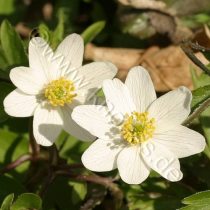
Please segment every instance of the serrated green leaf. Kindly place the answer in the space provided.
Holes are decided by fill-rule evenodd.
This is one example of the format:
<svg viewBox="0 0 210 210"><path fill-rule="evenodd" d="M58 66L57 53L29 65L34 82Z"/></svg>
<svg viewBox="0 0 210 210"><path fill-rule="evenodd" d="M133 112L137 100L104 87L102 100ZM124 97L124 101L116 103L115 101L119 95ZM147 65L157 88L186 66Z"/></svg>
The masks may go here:
<svg viewBox="0 0 210 210"><path fill-rule="evenodd" d="M193 82L195 88L199 88L205 86L210 85L210 76L204 73L203 73L199 75L198 76L195 69L191 69L191 73Z"/></svg>
<svg viewBox="0 0 210 210"><path fill-rule="evenodd" d="M3 101L5 98L14 88L11 84L4 82L0 82L0 123L8 119L8 115L6 114L4 110ZM0 75L1 77L1 73L0 71Z"/></svg>
<svg viewBox="0 0 210 210"><path fill-rule="evenodd" d="M183 199L182 202L184 204L201 204L207 199L209 203L210 206L210 190L209 190L207 191L200 192L190 196Z"/></svg>
<svg viewBox="0 0 210 210"><path fill-rule="evenodd" d="M85 45L86 44L90 42L104 29L106 22L104 21L99 21L95 23L94 23L85 30L81 35L83 37L84 41Z"/></svg>
<svg viewBox="0 0 210 210"><path fill-rule="evenodd" d="M192 111L196 109L200 105L210 97L210 85L206 85L208 86L204 86L197 89L193 91L192 92L193 97L191 105Z"/></svg>
<svg viewBox="0 0 210 210"><path fill-rule="evenodd" d="M209 210L210 208L210 190L209 190L207 191L200 192L190 196L183 199L182 202L183 204L190 205L185 207L184 207L179 210Z"/></svg>
<svg viewBox="0 0 210 210"><path fill-rule="evenodd" d="M15 30L7 20L4 20L1 25L0 37L2 49L4 53L5 57L7 61L10 66L22 65L26 65L28 63L27 58L22 41L20 37Z"/></svg>
<svg viewBox="0 0 210 210"><path fill-rule="evenodd" d="M1 210L10 210L10 208L13 202L14 196L14 194L11 194L7 196L4 200L1 207Z"/></svg>
<svg viewBox="0 0 210 210"><path fill-rule="evenodd" d="M209 210L210 208L210 206L209 205L203 206L205 205L191 205L184 207L178 210Z"/></svg>
<svg viewBox="0 0 210 210"><path fill-rule="evenodd" d="M28 210L32 209L39 210L42 208L42 201L40 197L38 195L30 193L24 193L26 194L21 194L13 204L11 207L11 210Z"/></svg>
<svg viewBox="0 0 210 210"><path fill-rule="evenodd" d="M205 111L201 113L200 118L201 125L205 135L208 145L209 147L210 145L210 107L208 107Z"/></svg>
<svg viewBox="0 0 210 210"><path fill-rule="evenodd" d="M196 73L195 70L191 69L193 70L191 72L194 86L198 88L192 92L193 94L192 105L191 103L192 110L194 110L201 104L210 97L209 86L210 88L210 76L206 75L208 74L202 73L199 77ZM200 120L201 124L203 130L209 146L210 144L210 107L208 107L205 111L201 113L199 120Z"/></svg>

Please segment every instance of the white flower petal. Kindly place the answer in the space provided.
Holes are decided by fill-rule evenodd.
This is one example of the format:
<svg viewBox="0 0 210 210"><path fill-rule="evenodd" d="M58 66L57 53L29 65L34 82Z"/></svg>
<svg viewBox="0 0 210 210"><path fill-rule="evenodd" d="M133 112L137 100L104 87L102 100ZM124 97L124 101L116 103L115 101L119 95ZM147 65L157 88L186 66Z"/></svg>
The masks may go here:
<svg viewBox="0 0 210 210"><path fill-rule="evenodd" d="M10 72L10 78L14 85L20 89L22 91L28 94L39 94L42 89L44 85L47 82L45 76L44 78L42 74L38 74L38 72L37 71L33 71L29 68L27 67L15 67L17 68L13 68Z"/></svg>
<svg viewBox="0 0 210 210"><path fill-rule="evenodd" d="M126 113L129 114L134 111L136 110L136 108L133 101L131 97L128 89L126 85L122 83L119 79L114 79L112 80L105 80L103 84L103 89L106 99L107 105L109 109L109 110L112 114L117 116L117 118L119 118L123 119L123 117Z"/></svg>
<svg viewBox="0 0 210 210"><path fill-rule="evenodd" d="M117 68L112 63L108 62L93 62L86 65L85 65L78 69L79 77L77 77L77 81L74 80L78 85L79 90L84 91L88 90L89 94L89 95L93 95L98 89L102 87L102 84L105 79L111 79L115 76L117 72Z"/></svg>
<svg viewBox="0 0 210 210"><path fill-rule="evenodd" d="M83 106L78 106L73 110L72 117L75 122L82 127L87 130L93 135L103 139L109 139L115 136L116 132L112 123L111 122L111 118L107 109L107 107L98 105L81 105Z"/></svg>
<svg viewBox="0 0 210 210"><path fill-rule="evenodd" d="M86 104L95 104L93 103L89 103L89 99L88 101L86 95L80 94L77 93L76 97L74 99L71 104L68 104L69 107L73 110L76 106Z"/></svg>
<svg viewBox="0 0 210 210"><path fill-rule="evenodd" d="M64 107L63 109L62 107L63 114L64 126L64 130L70 134L71 135L75 137L80 140L85 141L92 141L96 139L96 137L92 135L86 130L78 125L71 117L72 111L69 107Z"/></svg>
<svg viewBox="0 0 210 210"><path fill-rule="evenodd" d="M137 111L141 112L145 112L145 111L148 107L156 98L156 93L151 79L149 73L142 67L138 66L133 68L129 71L129 72L127 77L125 83L129 90L137 109Z"/></svg>
<svg viewBox="0 0 210 210"><path fill-rule="evenodd" d="M61 131L63 126L62 114L59 108L52 108L46 104L44 105L39 105L35 111L33 122L33 128L34 136L38 144L42 145L43 146L50 146L54 143Z"/></svg>
<svg viewBox="0 0 210 210"><path fill-rule="evenodd" d="M156 143L155 139L146 142L142 145L141 149L141 153L147 165L157 172L162 176L168 180L173 182L181 180L183 176L182 172L180 170L180 164L178 158L168 149L160 144Z"/></svg>
<svg viewBox="0 0 210 210"><path fill-rule="evenodd" d="M10 93L4 100L4 108L6 113L12 116L17 117L26 117L33 116L35 108L37 107L38 103L35 95L28 95L24 93L18 89L16 89Z"/></svg>
<svg viewBox="0 0 210 210"><path fill-rule="evenodd" d="M143 182L149 175L150 171L149 167L146 165L143 159L140 154L140 148L137 146L130 146L132 147L127 147L122 150L119 154L117 160L117 166L121 177L123 181L129 184L139 184Z"/></svg>
<svg viewBox="0 0 210 210"><path fill-rule="evenodd" d="M29 65L32 70L36 71L43 77L44 77L49 81L54 80L60 77L62 72L61 69L61 67L59 65L60 58L54 54L53 50L50 47L46 41L39 37L34 37L36 38L32 38L29 44Z"/></svg>
<svg viewBox="0 0 210 210"><path fill-rule="evenodd" d="M180 125L163 132L162 133L158 133L154 135L154 141L165 146L179 158L181 158L196 154L202 152L204 149L206 144L205 139L202 135L186 127Z"/></svg>
<svg viewBox="0 0 210 210"><path fill-rule="evenodd" d="M151 117L155 118L158 128L159 130L159 128L164 130L171 126L180 124L186 119L190 112L190 107L192 96L190 90L184 87L183 87L178 88L178 89L171 91L154 101L149 108L148 111Z"/></svg>
<svg viewBox="0 0 210 210"><path fill-rule="evenodd" d="M83 57L84 49L84 44L83 40L80 35L76 34L72 34L68 36L61 42L61 43L56 50L55 54L58 55L62 54L65 58L64 63L65 61L68 67L68 69L66 66L66 70L72 70L78 68L82 66Z"/></svg>
<svg viewBox="0 0 210 210"><path fill-rule="evenodd" d="M90 146L83 154L82 157L82 162L86 168L87 168L90 170L100 172L106 171L110 171L116 168L116 161L118 153L122 150L122 147L114 144L110 141L98 139L92 144Z"/></svg>

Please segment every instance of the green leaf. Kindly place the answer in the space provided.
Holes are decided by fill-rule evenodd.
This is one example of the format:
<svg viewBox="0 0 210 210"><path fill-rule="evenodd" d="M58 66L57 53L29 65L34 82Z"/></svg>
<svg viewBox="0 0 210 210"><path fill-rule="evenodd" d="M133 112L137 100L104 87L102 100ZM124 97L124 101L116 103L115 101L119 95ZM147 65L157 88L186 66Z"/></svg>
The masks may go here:
<svg viewBox="0 0 210 210"><path fill-rule="evenodd" d="M95 23L90 26L83 32L81 36L83 37L84 41L85 45L86 44L90 42L104 29L106 22L104 21L99 21Z"/></svg>
<svg viewBox="0 0 210 210"><path fill-rule="evenodd" d="M208 86L204 86L197 89L193 91L192 92L193 97L191 105L192 111L196 109L198 107L210 97L210 85L206 85Z"/></svg>
<svg viewBox="0 0 210 210"><path fill-rule="evenodd" d="M74 189L72 194L71 195L73 204L76 204L84 200L87 193L87 184L84 182L77 182L71 181L70 184L73 188Z"/></svg>
<svg viewBox="0 0 210 210"><path fill-rule="evenodd" d="M7 196L4 200L1 207L1 210L10 210L10 208L13 202L14 196L14 194L11 194Z"/></svg>
<svg viewBox="0 0 210 210"><path fill-rule="evenodd" d="M0 166L2 169L5 165L10 163L15 160L22 155L28 153L28 145L29 141L28 134L23 134L21 130L22 129L27 129L28 127L28 120L26 119L20 119L10 118L10 119L2 124L0 130ZM27 163L22 164L14 170L13 170L9 173L11 174L20 181L24 179L24 177L21 173L25 172L28 167L29 162L25 162ZM0 190L1 192L1 188L0 186Z"/></svg>
<svg viewBox="0 0 210 210"><path fill-rule="evenodd" d="M209 62L210 60L210 52L203 52L203 54L206 58Z"/></svg>
<svg viewBox="0 0 210 210"><path fill-rule="evenodd" d="M0 0L0 15L8 15L14 12L15 10L15 0Z"/></svg>
<svg viewBox="0 0 210 210"><path fill-rule="evenodd" d="M57 49L56 48L60 42L64 39L64 33L65 29L64 31L65 25L64 27L65 21L65 15L63 10L60 10L58 13L58 23L55 29L52 34L52 44L51 44L53 49Z"/></svg>
<svg viewBox="0 0 210 210"><path fill-rule="evenodd" d="M38 28L39 34L46 42L50 43L51 41L51 33L52 33L48 27L47 25L42 23L43 24L40 24Z"/></svg>
<svg viewBox="0 0 210 210"><path fill-rule="evenodd" d="M86 149L87 149L90 144L90 142L83 142L79 141L75 138L71 136L65 132L63 131L56 142L56 144L58 148L61 147L61 148L59 151L60 156L68 160L68 163L76 163L81 162L81 156Z"/></svg>
<svg viewBox="0 0 210 210"><path fill-rule="evenodd" d="M40 210L42 207L42 201L40 197L38 195L30 193L26 193L21 195L20 195L14 203L11 208L11 210L28 210L33 209Z"/></svg>
<svg viewBox="0 0 210 210"><path fill-rule="evenodd" d="M209 204L210 206L210 190L206 191L200 192L190 196L183 199L182 202L184 204L194 204L201 205L205 203L207 201Z"/></svg>
<svg viewBox="0 0 210 210"><path fill-rule="evenodd" d="M189 206L181 208L181 210L200 210L200 209L204 210L208 210L210 206L210 190L206 191L200 192L190 196L183 199L182 202L184 204L189 205Z"/></svg>
<svg viewBox="0 0 210 210"><path fill-rule="evenodd" d="M128 204L129 210L135 210L139 209L146 210L173 210L178 209L181 205L181 201L180 203L181 198L185 197L190 194L189 193L189 189L188 189L183 186L178 185L180 184L174 183L167 184L163 182L165 181L159 181L156 179L151 179L151 178L146 181L140 185L127 185L122 184L121 187L123 190Z"/></svg>
<svg viewBox="0 0 210 210"><path fill-rule="evenodd" d="M79 209L79 207L76 208L74 204L72 202L71 196L73 191L72 186L70 186L68 177L64 177L60 176L61 177L57 177L55 181L50 185L43 200L43 209L54 209L53 207L57 206L57 209L65 210L72 209Z"/></svg>
<svg viewBox="0 0 210 210"><path fill-rule="evenodd" d="M202 86L210 85L210 76L204 73L200 74L202 75L197 75L196 71L195 69L191 69L191 73L193 82L195 88L204 87Z"/></svg>
<svg viewBox="0 0 210 210"><path fill-rule="evenodd" d="M22 184L17 180L8 175L4 175L3 177L1 174L0 179L0 202L2 202L7 195L13 193L16 195L18 195L25 192L26 190Z"/></svg>
<svg viewBox="0 0 210 210"><path fill-rule="evenodd" d="M77 0L70 0L72 1L66 0L58 0L60 1L56 1L55 8L55 13L59 16L61 12L62 13L64 20L65 30L68 34L73 32L75 31L75 27L74 20L78 17L79 11L80 6L81 2Z"/></svg>
<svg viewBox="0 0 210 210"><path fill-rule="evenodd" d="M51 31L46 24L40 24L38 28L40 36L44 39L45 39L45 41L49 43L49 45L53 48L51 49L56 49L56 48L61 41L63 40L64 36L64 14L61 12L59 12L58 19L58 24L55 29L54 31Z"/></svg>
<svg viewBox="0 0 210 210"><path fill-rule="evenodd" d="M197 108L198 108L200 104L201 104L210 97L210 76L206 75L208 74L202 73L199 77L196 73L195 70L192 69L191 73L192 75L193 83L196 88L199 88L192 92L193 96L192 102L191 106L193 111ZM203 130L209 146L210 144L210 107L208 107L205 111L201 113L199 120L200 120L201 126Z"/></svg>
<svg viewBox="0 0 210 210"><path fill-rule="evenodd" d="M208 107L200 116L200 120L202 128L204 132L208 145L209 147L210 145L210 107Z"/></svg>
<svg viewBox="0 0 210 210"><path fill-rule="evenodd" d="M24 65L28 63L27 58L22 41L20 37L15 30L7 20L4 20L1 25L0 37L1 43L2 48L6 59L7 60L9 65L11 66L20 65Z"/></svg>
<svg viewBox="0 0 210 210"><path fill-rule="evenodd" d="M8 119L9 116L5 113L3 103L3 101L5 98L14 88L11 84L4 82L0 82L0 122L2 122ZM0 77L1 75L1 70L0 72Z"/></svg>
<svg viewBox="0 0 210 210"><path fill-rule="evenodd" d="M209 205L203 206L205 205L200 206L202 205L192 205L194 206L190 205L185 207L184 207L178 210L209 210Z"/></svg>
<svg viewBox="0 0 210 210"><path fill-rule="evenodd" d="M10 82L10 80L8 72L4 71L0 69L0 80L2 80Z"/></svg>
<svg viewBox="0 0 210 210"><path fill-rule="evenodd" d="M3 51L1 47L0 49L0 69L5 70L9 67L8 63L6 59Z"/></svg>

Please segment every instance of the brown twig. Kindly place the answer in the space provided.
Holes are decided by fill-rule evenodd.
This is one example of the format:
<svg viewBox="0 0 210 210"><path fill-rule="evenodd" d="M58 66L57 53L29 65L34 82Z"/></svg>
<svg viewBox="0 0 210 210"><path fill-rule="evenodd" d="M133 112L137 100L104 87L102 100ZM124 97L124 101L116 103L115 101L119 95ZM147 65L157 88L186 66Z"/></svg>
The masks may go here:
<svg viewBox="0 0 210 210"><path fill-rule="evenodd" d="M207 109L210 105L210 98L208 99L204 102L190 115L183 123L183 125L188 126L193 122L193 120L200 116L201 113Z"/></svg>
<svg viewBox="0 0 210 210"><path fill-rule="evenodd" d="M54 171L52 167L49 171L49 173L45 180L39 193L40 197L43 198L48 189L50 185L51 184L52 184L56 177L56 173L55 175Z"/></svg>
<svg viewBox="0 0 210 210"><path fill-rule="evenodd" d="M89 210L93 209L98 205L100 205L103 201L106 195L106 190L104 190L104 191L100 189L95 188L91 190L90 197L88 197L86 201L80 208L80 210Z"/></svg>
<svg viewBox="0 0 210 210"><path fill-rule="evenodd" d="M31 118L29 122L29 139L30 143L29 145L29 149L32 155L32 156L36 158L38 155L39 157L40 151L40 145L37 144L33 134L33 119Z"/></svg>
<svg viewBox="0 0 210 210"><path fill-rule="evenodd" d="M14 169L24 163L28 161L32 160L32 156L29 154L25 154L21 156L14 161L10 163L0 170L0 174L3 174L9 171Z"/></svg>
<svg viewBox="0 0 210 210"><path fill-rule="evenodd" d="M59 156L59 153L55 144L54 144L50 147L48 147L49 157L49 161L48 172L47 172L48 174L42 185L41 189L39 193L40 196L43 197L47 191L49 187L53 182L55 179L57 175L56 173L57 167L59 167L61 159Z"/></svg>
<svg viewBox="0 0 210 210"><path fill-rule="evenodd" d="M117 184L113 183L113 179L107 177L103 177L96 175L75 175L68 171L60 171L62 170L58 171L57 170L56 174L59 175L67 176L72 179L79 181L84 181L93 183L101 185L109 189L113 196L115 200L117 210L122 204L123 194L123 193L120 189Z"/></svg>
<svg viewBox="0 0 210 210"><path fill-rule="evenodd" d="M201 52L209 51L209 49L207 49L197 44L197 43L195 44L190 41L186 40L188 41L183 41L181 45L181 47L184 52L192 62L196 65L207 74L210 76L210 69L209 69L194 55L193 48L194 50L203 51Z"/></svg>

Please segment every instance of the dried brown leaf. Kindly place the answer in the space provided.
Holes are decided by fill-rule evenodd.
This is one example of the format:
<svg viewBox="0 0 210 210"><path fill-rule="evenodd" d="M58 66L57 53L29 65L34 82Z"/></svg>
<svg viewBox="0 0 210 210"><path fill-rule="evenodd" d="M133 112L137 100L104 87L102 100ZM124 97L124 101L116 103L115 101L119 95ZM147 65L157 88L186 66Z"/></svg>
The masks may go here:
<svg viewBox="0 0 210 210"><path fill-rule="evenodd" d="M144 66L149 72L151 76L157 91L163 92L171 90L183 85L191 89L193 88L190 71L190 66L194 66L199 72L198 68L192 63L184 53L179 46L171 46L164 48L160 48L156 46L151 47L146 50L137 49L105 48L101 48L90 44L86 48L85 58L89 60L99 61L109 61L113 63L118 67L119 71L117 77L124 81L128 72L131 67L139 65ZM195 55L205 64L209 63L200 52Z"/></svg>
<svg viewBox="0 0 210 210"><path fill-rule="evenodd" d="M124 5L130 6L135 8L142 9L140 8L155 9L164 9L166 6L167 5L163 2L154 0L117 0Z"/></svg>

